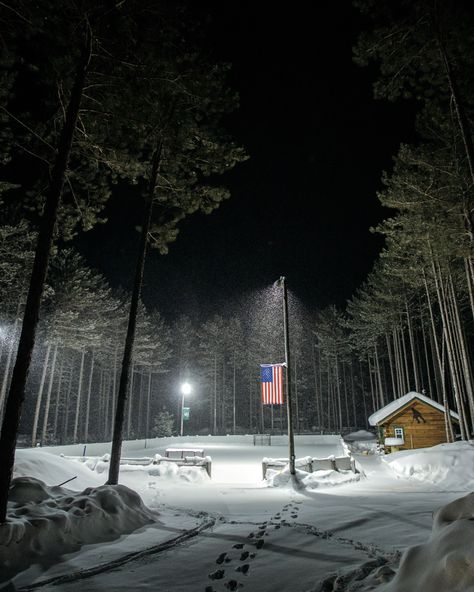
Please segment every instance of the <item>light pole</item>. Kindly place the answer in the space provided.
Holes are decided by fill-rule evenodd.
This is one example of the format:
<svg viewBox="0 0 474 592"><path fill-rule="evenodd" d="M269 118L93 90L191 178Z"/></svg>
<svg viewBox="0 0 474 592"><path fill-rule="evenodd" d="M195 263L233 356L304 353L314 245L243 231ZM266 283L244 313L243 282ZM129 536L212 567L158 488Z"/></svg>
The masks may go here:
<svg viewBox="0 0 474 592"><path fill-rule="evenodd" d="M181 413L180 432L180 436L183 436L183 429L184 409L184 405L185 395L189 395L191 393L192 389L191 385L186 382L181 385L181 392L182 396L181 403Z"/></svg>
<svg viewBox="0 0 474 592"><path fill-rule="evenodd" d="M290 371L290 349L289 338L288 315L288 302L287 295L286 278L283 276L275 283L282 288L283 298L284 339L285 343L285 359L287 383L287 414L288 430L289 454L290 474L295 476L295 451L294 440L293 421L292 398L291 380Z"/></svg>

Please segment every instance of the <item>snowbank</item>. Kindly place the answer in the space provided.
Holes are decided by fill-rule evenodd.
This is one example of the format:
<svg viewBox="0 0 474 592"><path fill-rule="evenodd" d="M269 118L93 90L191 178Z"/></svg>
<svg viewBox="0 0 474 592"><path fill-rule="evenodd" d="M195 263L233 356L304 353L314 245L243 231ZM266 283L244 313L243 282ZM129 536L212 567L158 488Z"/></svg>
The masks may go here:
<svg viewBox="0 0 474 592"><path fill-rule="evenodd" d="M83 464L48 452L40 448L34 448L32 449L18 449L15 456L14 477L31 477L42 480L47 485L52 486L59 485L69 479L76 477L75 479L67 484L67 488L75 491L79 491L91 486L98 486L104 484L104 477L90 470L90 468Z"/></svg>
<svg viewBox="0 0 474 592"><path fill-rule="evenodd" d="M326 487L331 487L357 481L361 478L361 474L350 471L321 470L311 473L302 470L296 469L296 476L301 488L309 490L313 490ZM267 481L268 487L284 488L293 486L288 466L283 470L267 469Z"/></svg>
<svg viewBox="0 0 474 592"><path fill-rule="evenodd" d="M441 485L446 489L450 488L458 490L463 489L469 490L474 488L474 443L468 442L455 442L457 443L442 444L429 448L397 452L382 457L383 462L398 476L415 480Z"/></svg>
<svg viewBox="0 0 474 592"><path fill-rule="evenodd" d="M166 462L158 464L151 464L151 458L150 463L146 465L138 464L129 464L125 463L120 465L120 473L123 477L127 473L140 473L145 477L157 477L169 482L176 482L200 483L209 481L209 476L202 466L180 466L172 462ZM101 457L78 457L71 459L60 457L64 460L80 466L85 467L94 474L102 483L109 469L109 465L110 455L106 454ZM197 459L205 461L208 457L201 459L198 457L193 457L192 461ZM101 479L99 475L103 475Z"/></svg>
<svg viewBox="0 0 474 592"><path fill-rule="evenodd" d="M329 470L325 470L307 474L302 481L307 490L314 490L319 488L330 487L359 481L361 477L361 473L355 473L350 470L343 470L339 471Z"/></svg>
<svg viewBox="0 0 474 592"><path fill-rule="evenodd" d="M369 592L467 592L474 589L474 492L456 500L438 510L435 514L432 532L428 542L408 548L401 558L399 565L389 557L380 557L347 574L322 582L317 590L328 592Z"/></svg>
<svg viewBox="0 0 474 592"><path fill-rule="evenodd" d="M444 590L452 592L465 592L474 588L474 494L470 493L466 496L456 500L440 509L435 513L432 535L426 544L409 548L403 555L398 572L390 585L387 589L394 592L400 590L423 590L423 592L437 592Z"/></svg>
<svg viewBox="0 0 474 592"><path fill-rule="evenodd" d="M146 508L138 494L123 485L111 486L104 485L94 488L88 488L79 493L60 487L50 487L38 479L30 477L19 477L12 480L8 508L8 521L0 525L0 562L2 566L0 581L5 581L33 564L48 565L55 562L61 555L77 550L84 544L101 542L117 538L123 534L130 533L156 520L158 515Z"/></svg>

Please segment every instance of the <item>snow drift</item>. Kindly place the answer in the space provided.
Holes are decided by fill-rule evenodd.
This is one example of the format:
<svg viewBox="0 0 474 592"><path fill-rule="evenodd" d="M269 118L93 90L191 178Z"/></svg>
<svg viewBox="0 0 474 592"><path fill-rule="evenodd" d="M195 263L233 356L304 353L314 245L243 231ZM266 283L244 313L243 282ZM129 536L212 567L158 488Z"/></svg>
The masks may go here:
<svg viewBox="0 0 474 592"><path fill-rule="evenodd" d="M157 514L146 508L138 494L123 485L112 486L104 485L94 488L87 488L80 493L56 486L50 487L38 479L30 477L19 477L12 480L10 491L8 514L8 521L0 526L0 562L2 566L0 581L4 581L35 563L46 566L56 562L61 555L77 550L84 544L113 540L123 534L130 533L157 519Z"/></svg>
<svg viewBox="0 0 474 592"><path fill-rule="evenodd" d="M326 487L331 487L361 480L361 474L350 471L321 470L311 473L302 470L296 469L296 477L301 488L309 490L313 490ZM267 483L269 487L293 487L292 481L290 475L289 466L282 470L271 469L267 469Z"/></svg>
<svg viewBox="0 0 474 592"><path fill-rule="evenodd" d="M400 477L442 485L445 490L451 488L456 490L463 489L470 490L474 489L474 444L470 442L457 442L448 444L441 444L430 448L404 451L393 453L383 457L383 462Z"/></svg>
<svg viewBox="0 0 474 592"><path fill-rule="evenodd" d="M79 491L91 486L98 486L104 484L104 477L90 470L88 466L43 450L39 448L33 449L18 449L15 454L14 477L33 477L41 480L47 485L51 486L58 485L74 477L76 478L67 484L67 488L72 490Z"/></svg>
<svg viewBox="0 0 474 592"><path fill-rule="evenodd" d="M425 543L408 548L402 556L398 567L387 558L380 557L347 574L326 580L317 588L318 592L371 592L466 592L474 590L474 492L463 497L456 500L438 510L435 514L432 532L429 540Z"/></svg>

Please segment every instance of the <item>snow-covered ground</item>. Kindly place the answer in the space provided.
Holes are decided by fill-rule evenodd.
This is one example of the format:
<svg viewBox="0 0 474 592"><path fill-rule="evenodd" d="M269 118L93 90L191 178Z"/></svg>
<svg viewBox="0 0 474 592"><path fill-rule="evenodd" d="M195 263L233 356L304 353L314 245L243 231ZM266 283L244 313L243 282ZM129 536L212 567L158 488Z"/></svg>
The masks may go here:
<svg viewBox="0 0 474 592"><path fill-rule="evenodd" d="M469 543L455 555L456 540L469 541L474 505L470 495L463 501L453 501L466 495L474 483L474 446L465 443L446 445L422 451L409 451L383 457L361 454L356 457L364 472L357 481L342 479L329 470L317 476L302 475L307 485L271 487L261 478L262 457L285 457L286 446L253 446L250 441L231 437L156 441L125 443L124 457L134 458L162 454L168 445L202 447L212 458L212 480L200 468L158 470L156 464L149 467L126 465L121 472L121 484L139 493L148 509L134 534L111 533L98 544L86 540L84 546L44 555L12 580L17 590L44 582L42 590L138 590L159 589L173 592L224 591L242 588L254 591L345 591L354 590L448 592L470 590L474 583ZM34 477L53 487L74 476L78 477L64 487L80 492L87 486L96 488L106 481L106 462L96 461L85 464L58 455L81 456L83 446L18 451L15 475ZM339 439L325 440L319 443L297 442L297 456L325 457L343 452ZM426 565L430 556L442 566L436 580L428 580ZM100 456L108 452L108 445L88 445L86 455ZM461 567L465 578L458 588L454 583ZM408 551L398 568L399 554L415 544L415 551ZM437 515L433 532L433 512L453 502ZM55 577L56 585L45 583ZM446 583L435 587L435 581Z"/></svg>

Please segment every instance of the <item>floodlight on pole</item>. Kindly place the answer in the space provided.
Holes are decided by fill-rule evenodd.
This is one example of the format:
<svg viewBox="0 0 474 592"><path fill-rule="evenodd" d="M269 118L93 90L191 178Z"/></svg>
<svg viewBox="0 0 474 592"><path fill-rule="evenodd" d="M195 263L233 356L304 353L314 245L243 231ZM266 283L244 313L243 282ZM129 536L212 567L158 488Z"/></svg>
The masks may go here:
<svg viewBox="0 0 474 592"><path fill-rule="evenodd" d="M185 395L189 395L192 391L192 387L188 382L184 382L186 383L181 384L181 392L182 396L181 403L181 410L180 431L180 436L183 436L183 432L184 422L183 423L184 415L184 405Z"/></svg>
<svg viewBox="0 0 474 592"><path fill-rule="evenodd" d="M276 286L282 288L283 302L284 337L285 345L285 360L287 383L287 413L288 431L289 453L289 466L291 475L295 475L295 453L294 438L293 421L292 398L292 392L290 370L290 346L289 337L288 314L288 303L286 281L286 277L282 276L273 284Z"/></svg>

